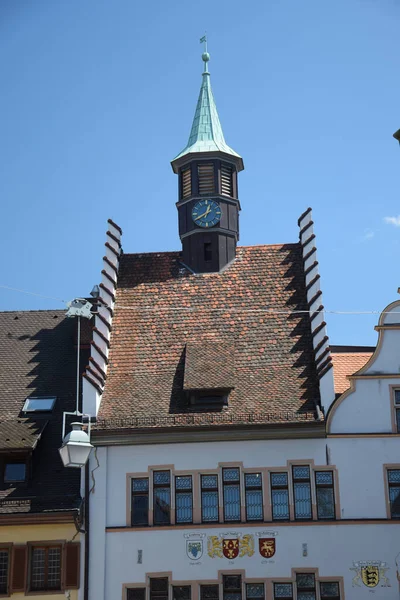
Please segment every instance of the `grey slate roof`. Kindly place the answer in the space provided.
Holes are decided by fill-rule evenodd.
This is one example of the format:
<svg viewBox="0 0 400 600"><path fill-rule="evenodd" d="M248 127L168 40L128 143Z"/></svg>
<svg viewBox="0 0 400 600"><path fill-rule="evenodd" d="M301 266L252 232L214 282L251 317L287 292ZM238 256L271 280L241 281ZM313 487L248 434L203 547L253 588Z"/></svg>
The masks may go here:
<svg viewBox="0 0 400 600"><path fill-rule="evenodd" d="M3 449L0 456L0 462L14 456L11 452L32 451L31 478L27 483L7 484L0 481L0 513L42 512L71 510L79 505L80 474L78 470L64 468L57 450L61 444L63 412L75 410L76 362L76 320L65 318L64 311L48 310L44 311L0 312L0 445ZM25 399L30 396L57 396L53 412L29 417L21 413ZM86 363L82 356L82 369Z"/></svg>

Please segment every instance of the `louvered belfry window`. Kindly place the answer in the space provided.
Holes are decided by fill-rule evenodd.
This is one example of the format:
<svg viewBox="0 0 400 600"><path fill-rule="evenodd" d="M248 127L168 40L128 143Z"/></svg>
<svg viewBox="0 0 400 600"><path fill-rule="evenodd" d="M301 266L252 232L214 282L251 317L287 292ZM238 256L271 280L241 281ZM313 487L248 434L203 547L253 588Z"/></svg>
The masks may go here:
<svg viewBox="0 0 400 600"><path fill-rule="evenodd" d="M232 169L231 165L227 164L221 164L221 191L222 195L231 196L233 195L232 191Z"/></svg>
<svg viewBox="0 0 400 600"><path fill-rule="evenodd" d="M182 180L182 198L184 199L191 196L192 191L191 188L191 167L189 166L182 170L181 176Z"/></svg>
<svg viewBox="0 0 400 600"><path fill-rule="evenodd" d="M198 163L198 171L199 193L201 195L210 195L215 193L214 167L213 163Z"/></svg>

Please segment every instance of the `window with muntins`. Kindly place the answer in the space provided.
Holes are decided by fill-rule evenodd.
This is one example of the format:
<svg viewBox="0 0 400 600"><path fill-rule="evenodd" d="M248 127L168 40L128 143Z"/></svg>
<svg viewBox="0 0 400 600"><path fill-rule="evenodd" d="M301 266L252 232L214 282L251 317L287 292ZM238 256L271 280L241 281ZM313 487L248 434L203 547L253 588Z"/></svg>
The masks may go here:
<svg viewBox="0 0 400 600"><path fill-rule="evenodd" d="M333 471L316 471L315 474L316 494L317 508L317 519L335 519L335 505L334 492Z"/></svg>
<svg viewBox="0 0 400 600"><path fill-rule="evenodd" d="M61 546L34 546L31 548L30 565L30 587L31 591L40 591L61 590Z"/></svg>
<svg viewBox="0 0 400 600"><path fill-rule="evenodd" d="M340 600L340 590L338 582L320 582L320 596L321 600Z"/></svg>
<svg viewBox="0 0 400 600"><path fill-rule="evenodd" d="M192 523L193 519L193 503L192 480L192 476L175 476L175 499L176 523Z"/></svg>
<svg viewBox="0 0 400 600"><path fill-rule="evenodd" d="M307 573L303 574L301 573L297 573L296 576L297 600L316 600L316 590L315 575L312 573Z"/></svg>
<svg viewBox="0 0 400 600"><path fill-rule="evenodd" d="M246 586L246 600L264 600L265 596L264 585L263 583L247 583Z"/></svg>
<svg viewBox="0 0 400 600"><path fill-rule="evenodd" d="M170 485L170 471L154 471L153 476L153 521L155 525L170 525L171 492Z"/></svg>
<svg viewBox="0 0 400 600"><path fill-rule="evenodd" d="M390 509L391 518L400 518L400 469L391 469L387 471Z"/></svg>
<svg viewBox="0 0 400 600"><path fill-rule="evenodd" d="M223 600L242 600L242 594L241 575L223 575Z"/></svg>
<svg viewBox="0 0 400 600"><path fill-rule="evenodd" d="M141 525L145 526L148 525L149 497L149 478L134 478L132 481L132 489L131 522L132 525Z"/></svg>
<svg viewBox="0 0 400 600"><path fill-rule="evenodd" d="M150 600L168 600L168 589L169 585L168 578L150 578Z"/></svg>
<svg viewBox="0 0 400 600"><path fill-rule="evenodd" d="M146 594L146 589L144 588L131 588L127 590L127 600L145 600Z"/></svg>
<svg viewBox="0 0 400 600"><path fill-rule="evenodd" d="M10 561L9 548L0 548L0 594L4 595L8 594L9 570Z"/></svg>
<svg viewBox="0 0 400 600"><path fill-rule="evenodd" d="M396 429L397 433L400 433L400 388L398 389L394 389L393 392L393 396L395 413Z"/></svg>
<svg viewBox="0 0 400 600"><path fill-rule="evenodd" d="M202 522L219 522L219 511L218 488L218 475L201 475L201 500Z"/></svg>
<svg viewBox="0 0 400 600"><path fill-rule="evenodd" d="M213 163L198 163L198 175L199 195L211 195L215 193L214 165Z"/></svg>
<svg viewBox="0 0 400 600"><path fill-rule="evenodd" d="M271 487L272 519L276 521L283 520L289 520L290 517L289 506L288 473L284 472L279 473L271 473L270 479Z"/></svg>
<svg viewBox="0 0 400 600"><path fill-rule="evenodd" d="M293 490L294 500L295 520L307 520L312 519L311 488L310 473L310 466L293 466Z"/></svg>
<svg viewBox="0 0 400 600"><path fill-rule="evenodd" d="M191 600L191 586L173 586L173 600Z"/></svg>
<svg viewBox="0 0 400 600"><path fill-rule="evenodd" d="M280 599L287 600L293 600L293 587L292 583L274 583L274 600L282 600Z"/></svg>
<svg viewBox="0 0 400 600"><path fill-rule="evenodd" d="M200 585L200 600L219 600L219 585Z"/></svg>
<svg viewBox="0 0 400 600"><path fill-rule="evenodd" d="M263 508L262 485L262 478L261 473L244 473L245 487L246 518L247 521L263 521Z"/></svg>
<svg viewBox="0 0 400 600"><path fill-rule="evenodd" d="M239 522L241 518L240 489L240 468L222 468L223 490L224 512L224 522Z"/></svg>

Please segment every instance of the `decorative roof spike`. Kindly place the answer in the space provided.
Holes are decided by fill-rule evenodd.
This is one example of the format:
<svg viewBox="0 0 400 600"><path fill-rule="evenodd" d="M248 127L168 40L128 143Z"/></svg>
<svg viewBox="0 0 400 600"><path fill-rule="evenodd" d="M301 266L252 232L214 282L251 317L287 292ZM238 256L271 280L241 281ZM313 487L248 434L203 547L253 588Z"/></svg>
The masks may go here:
<svg viewBox="0 0 400 600"><path fill-rule="evenodd" d="M179 159L186 155L194 153L220 152L234 157L239 164L239 170L244 169L242 157L226 144L211 87L210 78L210 74L208 70L208 64L210 56L207 50L207 39L204 35L199 42L206 44L202 56L204 64L203 78L192 126L188 142L184 150L173 159L172 164Z"/></svg>

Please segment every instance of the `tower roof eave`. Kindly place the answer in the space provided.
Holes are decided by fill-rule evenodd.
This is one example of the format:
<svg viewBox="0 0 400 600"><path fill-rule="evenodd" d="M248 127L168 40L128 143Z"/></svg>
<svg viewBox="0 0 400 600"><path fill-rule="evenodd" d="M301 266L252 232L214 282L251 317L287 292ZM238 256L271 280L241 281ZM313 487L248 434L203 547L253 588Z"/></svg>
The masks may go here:
<svg viewBox="0 0 400 600"><path fill-rule="evenodd" d="M220 157L235 164L239 172L245 169L242 157L226 145L220 147L216 144L209 141L205 141L186 148L171 161L171 165L174 172L176 175L178 172L180 167L187 162L195 158L202 159Z"/></svg>

